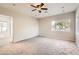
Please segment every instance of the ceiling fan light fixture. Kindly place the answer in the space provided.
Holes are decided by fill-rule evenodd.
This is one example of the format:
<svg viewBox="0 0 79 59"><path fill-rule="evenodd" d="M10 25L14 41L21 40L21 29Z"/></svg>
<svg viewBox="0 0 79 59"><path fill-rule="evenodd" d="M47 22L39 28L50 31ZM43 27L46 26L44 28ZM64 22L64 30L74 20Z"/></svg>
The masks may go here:
<svg viewBox="0 0 79 59"><path fill-rule="evenodd" d="M42 9L41 8L37 8L38 11Z"/></svg>
<svg viewBox="0 0 79 59"><path fill-rule="evenodd" d="M41 4L33 5L29 5L35 8L34 10L31 11L35 11L35 9L36 9L40 14L42 10L48 10L48 8L42 7L46 4L42 3Z"/></svg>

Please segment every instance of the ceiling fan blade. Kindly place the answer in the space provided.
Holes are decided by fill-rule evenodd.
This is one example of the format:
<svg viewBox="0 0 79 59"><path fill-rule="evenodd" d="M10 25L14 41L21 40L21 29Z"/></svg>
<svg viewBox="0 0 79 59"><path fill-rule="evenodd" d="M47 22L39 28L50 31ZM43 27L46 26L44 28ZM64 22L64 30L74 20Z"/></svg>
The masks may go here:
<svg viewBox="0 0 79 59"><path fill-rule="evenodd" d="M48 8L40 8L43 10L48 10Z"/></svg>
<svg viewBox="0 0 79 59"><path fill-rule="evenodd" d="M41 7L45 4L43 3L41 3L40 6Z"/></svg>
<svg viewBox="0 0 79 59"><path fill-rule="evenodd" d="M40 9L39 12L40 13L41 13Z"/></svg>
<svg viewBox="0 0 79 59"><path fill-rule="evenodd" d="M35 8L37 7L33 5L29 5L31 6Z"/></svg>
<svg viewBox="0 0 79 59"><path fill-rule="evenodd" d="M33 11L37 10L35 9L31 10Z"/></svg>
<svg viewBox="0 0 79 59"><path fill-rule="evenodd" d="M40 5L35 6L38 8L39 8Z"/></svg>

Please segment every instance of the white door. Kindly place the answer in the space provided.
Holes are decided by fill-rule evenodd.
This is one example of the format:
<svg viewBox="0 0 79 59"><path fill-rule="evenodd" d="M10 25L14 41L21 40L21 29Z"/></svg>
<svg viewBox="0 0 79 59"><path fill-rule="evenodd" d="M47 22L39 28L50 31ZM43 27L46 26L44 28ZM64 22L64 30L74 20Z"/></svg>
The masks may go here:
<svg viewBox="0 0 79 59"><path fill-rule="evenodd" d="M13 31L12 28L13 30L12 26L13 28L12 24L13 26L12 17L3 15L0 15L0 45L8 44L8 43L12 41L13 37L12 32Z"/></svg>

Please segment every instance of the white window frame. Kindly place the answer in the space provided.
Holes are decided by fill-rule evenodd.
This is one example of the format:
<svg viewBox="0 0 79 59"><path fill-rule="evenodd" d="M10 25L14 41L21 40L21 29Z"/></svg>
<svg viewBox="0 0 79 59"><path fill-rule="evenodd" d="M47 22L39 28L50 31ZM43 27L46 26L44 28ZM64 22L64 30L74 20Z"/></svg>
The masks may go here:
<svg viewBox="0 0 79 59"><path fill-rule="evenodd" d="M70 32L70 30L71 20L69 19L65 20L53 20L51 23L51 31L60 32ZM56 29L55 23L56 24L58 22L62 22L63 21L69 21L70 25L69 24L69 28L64 30L65 29L60 30L62 29Z"/></svg>

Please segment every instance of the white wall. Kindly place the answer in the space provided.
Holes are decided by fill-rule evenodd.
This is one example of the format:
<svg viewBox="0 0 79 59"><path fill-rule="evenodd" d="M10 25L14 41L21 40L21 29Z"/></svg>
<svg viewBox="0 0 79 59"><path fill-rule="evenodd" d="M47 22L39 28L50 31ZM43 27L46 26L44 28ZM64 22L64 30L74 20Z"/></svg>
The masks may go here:
<svg viewBox="0 0 79 59"><path fill-rule="evenodd" d="M76 11L76 27L75 25L76 29L76 34L75 32L76 36L76 43L79 48L79 6Z"/></svg>
<svg viewBox="0 0 79 59"><path fill-rule="evenodd" d="M39 27L38 20L29 16L28 16L24 14L13 11L0 7L0 14L2 15L6 15L14 17L13 18L13 38L15 42L18 41L26 39L31 38L38 35L39 33L38 28L39 30Z"/></svg>
<svg viewBox="0 0 79 59"><path fill-rule="evenodd" d="M75 18L75 12L71 12L71 13L62 14L60 15L52 16L45 18L40 19L40 35L50 38L54 39L58 39L67 40L74 41L74 33L75 35L74 30L74 24L75 20L74 22ZM66 19L70 19L71 21L71 28L70 26L71 29L70 30L72 31L68 32L57 32L51 31L51 22L54 20L65 20Z"/></svg>

